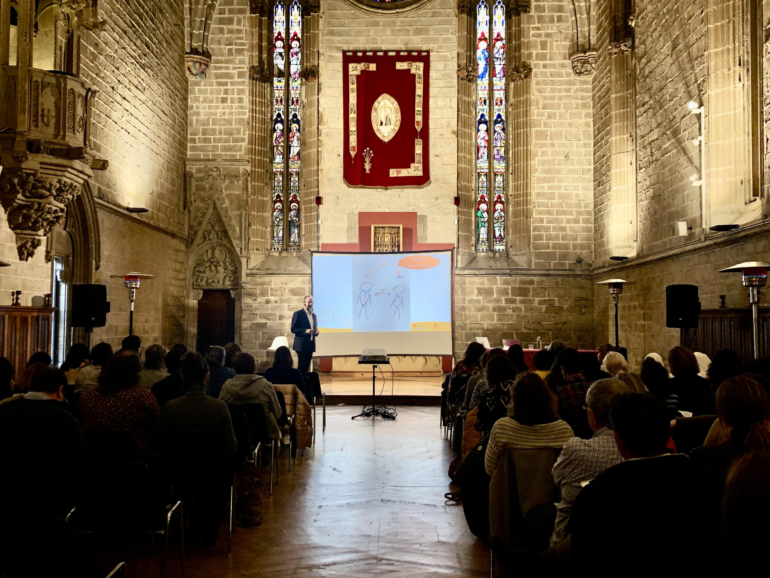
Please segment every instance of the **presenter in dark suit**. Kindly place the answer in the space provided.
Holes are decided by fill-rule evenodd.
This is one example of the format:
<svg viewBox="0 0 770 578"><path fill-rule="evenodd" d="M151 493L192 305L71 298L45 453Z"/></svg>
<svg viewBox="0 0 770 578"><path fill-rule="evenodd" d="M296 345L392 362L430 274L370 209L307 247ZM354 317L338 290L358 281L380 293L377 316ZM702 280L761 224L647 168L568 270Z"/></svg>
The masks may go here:
<svg viewBox="0 0 770 578"><path fill-rule="evenodd" d="M313 311L313 300L312 296L306 295L303 302L304 308L293 313L291 325L291 331L294 335L293 349L297 352L298 358L298 369L303 375L308 373L313 354L316 349L316 339L319 334L316 315Z"/></svg>

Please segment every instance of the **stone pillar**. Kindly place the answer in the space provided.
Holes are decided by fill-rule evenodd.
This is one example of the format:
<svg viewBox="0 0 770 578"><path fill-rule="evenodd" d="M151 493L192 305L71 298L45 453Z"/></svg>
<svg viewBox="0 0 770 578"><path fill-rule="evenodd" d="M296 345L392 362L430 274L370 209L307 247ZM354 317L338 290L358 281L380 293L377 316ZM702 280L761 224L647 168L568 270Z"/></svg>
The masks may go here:
<svg viewBox="0 0 770 578"><path fill-rule="evenodd" d="M457 262L460 267L475 256L475 156L474 152L475 134L476 67L475 48L475 4L470 0L458 0L457 15L457 67L458 81L457 158L457 195L460 199L457 228L458 232L458 245Z"/></svg>
<svg viewBox="0 0 770 578"><path fill-rule="evenodd" d="M320 243L318 225L319 209L314 200L319 194L320 149L319 132L319 82L320 24L320 0L308 0L303 7L302 48L303 107L304 113L302 134L301 167L301 244L302 250L320 250Z"/></svg>

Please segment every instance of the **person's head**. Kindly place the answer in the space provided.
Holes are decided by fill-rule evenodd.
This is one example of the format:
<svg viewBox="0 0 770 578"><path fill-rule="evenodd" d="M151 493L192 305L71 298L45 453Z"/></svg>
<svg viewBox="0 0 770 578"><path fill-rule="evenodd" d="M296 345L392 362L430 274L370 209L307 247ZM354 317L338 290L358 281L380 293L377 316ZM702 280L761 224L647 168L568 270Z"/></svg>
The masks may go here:
<svg viewBox="0 0 770 578"><path fill-rule="evenodd" d="M491 360L498 356L505 356L506 352L500 348L493 348L483 354L480 360L481 365L485 368Z"/></svg>
<svg viewBox="0 0 770 578"><path fill-rule="evenodd" d="M92 365L100 367L104 365L109 361L113 354L113 350L110 344L105 342L100 342L93 347L90 354L90 360Z"/></svg>
<svg viewBox="0 0 770 578"><path fill-rule="evenodd" d="M642 393L648 393L648 390L643 380L639 374L633 373L619 373L615 379L621 381L626 387L629 392Z"/></svg>
<svg viewBox="0 0 770 578"><path fill-rule="evenodd" d="M226 357L226 353L224 348L220 346L211 346L206 353L205 360L210 368L216 368L221 367L224 365Z"/></svg>
<svg viewBox="0 0 770 578"><path fill-rule="evenodd" d="M707 370L706 376L712 388L717 389L726 379L743 374L743 363L741 358L735 351L728 349L722 349L716 353Z"/></svg>
<svg viewBox="0 0 770 578"><path fill-rule="evenodd" d="M477 342L471 342L467 347L464 355L463 362L466 367L479 366L481 356L485 353L486 349L484 345Z"/></svg>
<svg viewBox="0 0 770 578"><path fill-rule="evenodd" d="M694 352L695 357L698 364L699 374L701 377L706 378L708 369L711 363L710 359L705 353L699 352Z"/></svg>
<svg viewBox="0 0 770 578"><path fill-rule="evenodd" d="M540 376L531 372L524 372L517 377L513 385L512 400L508 413L509 417L523 425L531 426L555 422L559 419L557 412L558 403L556 398Z"/></svg>
<svg viewBox="0 0 770 578"><path fill-rule="evenodd" d="M670 396L672 391L669 374L664 366L653 358L649 356L643 360L641 371L641 378L649 393L662 400L664 400Z"/></svg>
<svg viewBox="0 0 770 578"><path fill-rule="evenodd" d="M597 356L590 352L583 352L580 353L582 365L582 375L588 380L596 380L601 373L601 366Z"/></svg>
<svg viewBox="0 0 770 578"><path fill-rule="evenodd" d="M35 375L46 368L51 366L41 362L36 362L26 367L19 381L15 385L14 391L23 393L27 392L31 386L31 383Z"/></svg>
<svg viewBox="0 0 770 578"><path fill-rule="evenodd" d="M716 394L717 413L721 422L732 429L732 438L737 441L743 441L744 451L770 451L770 433L763 423L766 419L770 418L770 407L765 389L755 380L747 376L737 376L725 380L719 387Z"/></svg>
<svg viewBox="0 0 770 578"><path fill-rule="evenodd" d="M604 427L610 427L610 413L612 401L617 395L624 393L628 391L625 385L620 380L609 378L599 380L592 384L586 395L586 403L588 415L588 419L591 429L595 432ZM591 357L594 357L598 364L598 358L591 354Z"/></svg>
<svg viewBox="0 0 770 578"><path fill-rule="evenodd" d="M668 362L671 373L676 377L681 377L694 376L698 374L698 364L694 353L690 350L681 346L677 346L669 351L668 358Z"/></svg>
<svg viewBox="0 0 770 578"><path fill-rule="evenodd" d="M181 359L179 372L181 375L185 385L185 389L189 389L196 386L203 386L208 379L209 373L209 368L206 362L198 352L190 351L183 355Z"/></svg>
<svg viewBox="0 0 770 578"><path fill-rule="evenodd" d="M52 399L58 401L64 401L64 388L68 383L66 375L62 370L51 367L45 367L38 372L32 379L29 391L42 393Z"/></svg>
<svg viewBox="0 0 770 578"><path fill-rule="evenodd" d="M303 300L303 307L309 311L312 311L313 307L313 302L314 304L313 297L310 295L306 295Z"/></svg>
<svg viewBox="0 0 770 578"><path fill-rule="evenodd" d="M621 374L626 373L628 369L628 365L626 360L621 353L615 352L609 352L604 359L604 366L606 370L611 376L616 377Z"/></svg>
<svg viewBox="0 0 770 578"><path fill-rule="evenodd" d="M567 345L565 342L558 340L554 340L548 347L548 349L555 358L559 356L561 352L567 349Z"/></svg>
<svg viewBox="0 0 770 578"><path fill-rule="evenodd" d="M122 349L134 351L138 354L141 350L141 339L136 335L132 335L125 337L122 341Z"/></svg>
<svg viewBox="0 0 770 578"><path fill-rule="evenodd" d="M553 357L550 351L545 349L537 351L534 356L533 359L534 364L537 371L549 371L553 363Z"/></svg>
<svg viewBox="0 0 770 578"><path fill-rule="evenodd" d="M164 368L164 359L167 352L165 347L160 344L154 344L145 350L145 369L154 370L160 370Z"/></svg>
<svg viewBox="0 0 770 578"><path fill-rule="evenodd" d="M33 364L37 363L41 363L47 366L50 366L52 362L51 356L47 353L43 351L39 351L31 355L28 361L26 366L29 367Z"/></svg>
<svg viewBox="0 0 770 578"><path fill-rule="evenodd" d="M98 391L105 395L109 395L114 394L121 390L137 386L140 382L141 362L139 356L135 351L126 349L121 349L113 355L109 361L102 369L98 378Z"/></svg>
<svg viewBox="0 0 770 578"><path fill-rule="evenodd" d="M664 361L661 355L655 352L650 352L652 353L647 354L644 359L651 359L664 366Z"/></svg>
<svg viewBox="0 0 770 578"><path fill-rule="evenodd" d="M64 371L74 370L80 368L87 360L89 356L89 350L87 346L81 343L76 343L71 346L63 363L60 368Z"/></svg>
<svg viewBox="0 0 770 578"><path fill-rule="evenodd" d="M179 349L173 349L165 355L164 362L166 368L170 375L175 375L179 373L179 369L181 364L181 359L185 354L187 352L184 352Z"/></svg>
<svg viewBox="0 0 770 578"><path fill-rule="evenodd" d="M513 362L506 355L498 355L491 359L488 363L485 369L486 379L489 385L493 387L514 379L517 374L517 369Z"/></svg>
<svg viewBox="0 0 770 578"><path fill-rule="evenodd" d="M13 388L13 381L15 373L14 367L8 359L4 357L0 357L0 399L3 399L11 395Z"/></svg>
<svg viewBox="0 0 770 578"><path fill-rule="evenodd" d="M762 358L753 361L747 366L746 371L754 375L759 375L764 377L765 379L770 380L770 358Z"/></svg>
<svg viewBox="0 0 770 578"><path fill-rule="evenodd" d="M615 397L611 402L610 419L616 442L621 455L626 459L660 456L665 453L670 434L670 423L665 402L650 394L630 393L625 393Z"/></svg>
<svg viewBox="0 0 770 578"><path fill-rule="evenodd" d="M603 364L605 358L608 353L616 351L615 350L614 346L608 343L601 345L597 348L597 359L600 365Z"/></svg>
<svg viewBox="0 0 770 578"><path fill-rule="evenodd" d="M172 346L172 350L177 350L181 351L185 354L188 350L188 348L185 344L181 343L178 343Z"/></svg>
<svg viewBox="0 0 770 578"><path fill-rule="evenodd" d="M571 348L566 348L559 356L561 363L561 369L565 378L569 378L581 374L582 368L582 360L579 352L575 349Z"/></svg>
<svg viewBox="0 0 770 578"><path fill-rule="evenodd" d="M293 367L293 360L290 349L286 346L282 346L277 348L275 352L273 366L276 367L282 366L289 367Z"/></svg>
<svg viewBox="0 0 770 578"><path fill-rule="evenodd" d="M240 352L235 355L233 362L233 368L237 374L241 375L244 374L254 374L256 371L256 363L254 357L248 353L244 352Z"/></svg>
<svg viewBox="0 0 770 578"><path fill-rule="evenodd" d="M522 346L519 344L514 344L508 347L507 353L508 357L512 360L516 367L519 372L523 371L527 371L527 367Z"/></svg>
<svg viewBox="0 0 770 578"><path fill-rule="evenodd" d="M225 364L226 368L227 367L233 368L233 361L236 354L241 352L242 350L239 344L234 342L229 342L231 343L226 344L224 348L226 353Z"/></svg>

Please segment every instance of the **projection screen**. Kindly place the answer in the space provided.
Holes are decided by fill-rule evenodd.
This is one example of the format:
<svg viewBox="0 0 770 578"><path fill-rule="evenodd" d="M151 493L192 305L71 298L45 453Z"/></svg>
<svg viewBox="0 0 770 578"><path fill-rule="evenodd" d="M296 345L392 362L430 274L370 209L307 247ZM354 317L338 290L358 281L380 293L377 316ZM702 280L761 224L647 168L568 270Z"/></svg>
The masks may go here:
<svg viewBox="0 0 770 578"><path fill-rule="evenodd" d="M452 291L453 251L434 251L405 253L338 253L312 252L312 289L320 334L317 340L316 356L359 356L364 349L385 349L389 355L452 355L453 300Z"/></svg>

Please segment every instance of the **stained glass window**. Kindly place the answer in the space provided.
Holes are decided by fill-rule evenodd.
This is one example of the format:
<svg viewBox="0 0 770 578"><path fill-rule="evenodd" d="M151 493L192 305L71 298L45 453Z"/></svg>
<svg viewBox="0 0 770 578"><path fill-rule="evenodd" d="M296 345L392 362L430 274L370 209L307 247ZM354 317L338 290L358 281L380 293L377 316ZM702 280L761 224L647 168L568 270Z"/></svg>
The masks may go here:
<svg viewBox="0 0 770 578"><path fill-rule="evenodd" d="M291 249L300 250L300 214L301 110L300 94L301 88L301 9L299 0L289 0L288 22L284 0L276 0L273 21L273 59L274 65L273 96L273 153L272 250Z"/></svg>
<svg viewBox="0 0 770 578"><path fill-rule="evenodd" d="M476 159L477 181L476 224L477 228L476 249L480 252L505 251L505 227L506 213L505 190L505 170L506 166L505 147L506 132L505 113L505 7L502 0L480 0L477 9L477 37L476 48L477 58ZM490 2L491 6L491 27L490 22ZM490 229L490 214L492 220Z"/></svg>

